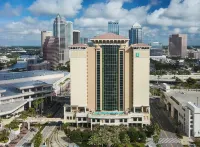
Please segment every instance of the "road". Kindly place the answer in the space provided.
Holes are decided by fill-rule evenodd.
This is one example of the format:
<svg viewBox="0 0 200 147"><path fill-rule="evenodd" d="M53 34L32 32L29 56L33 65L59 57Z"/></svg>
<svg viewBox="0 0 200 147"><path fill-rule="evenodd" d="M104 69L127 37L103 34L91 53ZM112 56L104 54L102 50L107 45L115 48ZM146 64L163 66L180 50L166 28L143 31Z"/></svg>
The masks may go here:
<svg viewBox="0 0 200 147"><path fill-rule="evenodd" d="M159 105L155 103L151 103L150 105L151 109L151 113L153 118L153 122L157 123L160 126L161 130L159 142L162 146L163 147L183 147L180 143L180 141L178 137L176 136L175 129L173 125L169 120L167 116L165 115L163 110L157 106Z"/></svg>
<svg viewBox="0 0 200 147"><path fill-rule="evenodd" d="M21 146L26 147L30 146L30 143L31 141L38 131L39 130L34 131L30 131L30 129L27 134L19 141L15 147L23 147Z"/></svg>

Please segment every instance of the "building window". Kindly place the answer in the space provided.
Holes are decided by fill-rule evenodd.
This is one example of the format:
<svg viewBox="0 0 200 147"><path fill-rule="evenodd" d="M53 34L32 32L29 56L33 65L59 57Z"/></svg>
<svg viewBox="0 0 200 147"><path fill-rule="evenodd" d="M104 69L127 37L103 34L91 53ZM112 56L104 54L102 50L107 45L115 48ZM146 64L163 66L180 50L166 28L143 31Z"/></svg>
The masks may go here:
<svg viewBox="0 0 200 147"><path fill-rule="evenodd" d="M109 120L107 119L106 118L105 123L109 123Z"/></svg>
<svg viewBox="0 0 200 147"><path fill-rule="evenodd" d="M84 116L83 121L86 121L86 117L85 118Z"/></svg>
<svg viewBox="0 0 200 147"><path fill-rule="evenodd" d="M92 119L92 122L95 122L95 119Z"/></svg>
<svg viewBox="0 0 200 147"><path fill-rule="evenodd" d="M133 121L137 121L137 118L133 118Z"/></svg>
<svg viewBox="0 0 200 147"><path fill-rule="evenodd" d="M120 46L118 45L104 45L100 46L102 47L102 108L103 110L110 111L119 110L119 70L119 50Z"/></svg>
<svg viewBox="0 0 200 147"><path fill-rule="evenodd" d="M100 122L100 119L97 119L97 122Z"/></svg>
<svg viewBox="0 0 200 147"><path fill-rule="evenodd" d="M127 122L127 119L124 119L124 122Z"/></svg>
<svg viewBox="0 0 200 147"><path fill-rule="evenodd" d="M81 121L81 118L78 118L78 121Z"/></svg>
<svg viewBox="0 0 200 147"><path fill-rule="evenodd" d="M138 121L142 121L142 118L138 118Z"/></svg>
<svg viewBox="0 0 200 147"><path fill-rule="evenodd" d="M97 72L96 70L96 76L97 78L96 81L97 79L96 84L97 90L96 88L97 98L96 104L97 106L97 111L100 111L100 51L97 51L96 56L96 61L97 59L96 64L97 62L96 68Z"/></svg>
<svg viewBox="0 0 200 147"><path fill-rule="evenodd" d="M69 117L67 115L67 120L69 120Z"/></svg>
<svg viewBox="0 0 200 147"><path fill-rule="evenodd" d="M119 82L120 88L119 86L120 90L120 111L123 111L124 99L123 101L124 94L123 96L124 83L123 85L124 81L123 75L124 71L124 52L122 51L120 51L120 84Z"/></svg>
<svg viewBox="0 0 200 147"><path fill-rule="evenodd" d="M115 120L113 119L111 119L111 123L115 123Z"/></svg>
<svg viewBox="0 0 200 147"><path fill-rule="evenodd" d="M135 112L137 113L141 113L141 108L135 108Z"/></svg>
<svg viewBox="0 0 200 147"><path fill-rule="evenodd" d="M120 122L123 122L123 119L120 119Z"/></svg>
<svg viewBox="0 0 200 147"><path fill-rule="evenodd" d="M29 89L24 89L24 92L29 92Z"/></svg>

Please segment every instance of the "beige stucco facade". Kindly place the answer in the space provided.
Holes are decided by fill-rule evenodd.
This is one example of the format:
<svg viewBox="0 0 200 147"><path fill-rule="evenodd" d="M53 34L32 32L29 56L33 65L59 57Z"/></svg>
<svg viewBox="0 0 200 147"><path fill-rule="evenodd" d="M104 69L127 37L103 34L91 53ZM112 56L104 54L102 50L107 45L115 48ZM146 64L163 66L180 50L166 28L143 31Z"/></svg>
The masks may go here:
<svg viewBox="0 0 200 147"><path fill-rule="evenodd" d="M109 125L118 125L123 124L131 126L142 126L150 124L149 94L149 71L150 65L149 52L150 46L143 44L135 44L128 47L128 39L112 34L107 34L90 40L94 43L93 47L70 49L71 83L71 106L65 106L66 108L64 114L65 121L74 122L78 125L80 123L90 123L92 128L92 124ZM73 115L77 116L73 120L71 119ZM113 37L112 39L108 39L109 37Z"/></svg>
<svg viewBox="0 0 200 147"><path fill-rule="evenodd" d="M150 71L149 70L150 61L149 58L149 50L147 49L134 49L133 52L133 107L138 107L147 106L148 108L149 104L149 76L148 76ZM138 57L137 58L137 53L140 56Z"/></svg>
<svg viewBox="0 0 200 147"><path fill-rule="evenodd" d="M85 49L71 49L70 52L71 74L71 104L76 106L81 107L85 106L89 110L93 112L97 110L97 52L100 52L100 111L104 110L102 109L103 98L103 86L104 86L102 81L103 77L102 70L103 66L102 59L102 50L101 45L119 45L119 54L123 51L123 111L131 111L135 112L135 109L140 109L142 113L149 111L145 108L149 108L149 66L150 62L149 57L149 46L143 44L139 45L134 45L128 46L128 40L117 41L113 40L99 40L92 40L94 43L94 47L88 47ZM120 103L119 91L119 87L118 90L118 101ZM118 78L118 83L120 83L120 78ZM120 107L118 102L118 109Z"/></svg>
<svg viewBox="0 0 200 147"><path fill-rule="evenodd" d="M72 66L70 73L71 71L71 105L76 105L82 107L86 107L88 104L88 93L87 82L88 84L87 78L88 74L87 65L87 50L70 50L70 62L71 68Z"/></svg>

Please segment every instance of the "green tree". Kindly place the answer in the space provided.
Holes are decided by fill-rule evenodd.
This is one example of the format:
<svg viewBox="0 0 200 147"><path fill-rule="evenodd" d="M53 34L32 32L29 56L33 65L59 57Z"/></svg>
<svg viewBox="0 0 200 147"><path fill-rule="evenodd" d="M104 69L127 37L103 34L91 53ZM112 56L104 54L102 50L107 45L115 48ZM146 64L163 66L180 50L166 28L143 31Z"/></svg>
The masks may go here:
<svg viewBox="0 0 200 147"><path fill-rule="evenodd" d="M197 80L189 77L186 81L186 83L190 86L195 85L197 81Z"/></svg>
<svg viewBox="0 0 200 147"><path fill-rule="evenodd" d="M130 127L128 131L128 135L130 139L131 142L136 142L137 141L139 137L138 133L135 128L131 127Z"/></svg>
<svg viewBox="0 0 200 147"><path fill-rule="evenodd" d="M158 135L154 135L153 137L153 141L157 144L159 142L159 138Z"/></svg>
<svg viewBox="0 0 200 147"><path fill-rule="evenodd" d="M81 134L82 142L88 142L89 138L92 136L92 132L91 131L85 130L86 131L82 131Z"/></svg>
<svg viewBox="0 0 200 147"><path fill-rule="evenodd" d="M6 143L8 140L9 132L5 129L1 131L0 132L0 142L2 142Z"/></svg>
<svg viewBox="0 0 200 147"><path fill-rule="evenodd" d="M81 135L81 131L78 129L79 130L75 130L70 133L70 139L73 143L74 142L78 144L81 143L82 139Z"/></svg>
<svg viewBox="0 0 200 147"><path fill-rule="evenodd" d="M160 133L160 128L158 124L157 123L154 125L156 133L158 136Z"/></svg>
<svg viewBox="0 0 200 147"><path fill-rule="evenodd" d="M155 132L155 128L154 125L146 125L148 126L144 127L145 132L147 136L147 137L151 137L154 133Z"/></svg>
<svg viewBox="0 0 200 147"><path fill-rule="evenodd" d="M38 132L35 137L34 142L34 147L40 147L40 146L42 143L42 136L41 132Z"/></svg>
<svg viewBox="0 0 200 147"><path fill-rule="evenodd" d="M141 131L139 131L138 134L139 138L139 142L141 142L145 143L146 141L146 136L145 132Z"/></svg>
<svg viewBox="0 0 200 147"><path fill-rule="evenodd" d="M127 145L125 144L130 144L130 139L127 133L128 132L122 131L124 132L120 132L119 137L122 144Z"/></svg>
<svg viewBox="0 0 200 147"><path fill-rule="evenodd" d="M38 106L42 103L43 103L44 99L42 98L40 99L36 99L38 100L33 101L33 105L37 113Z"/></svg>

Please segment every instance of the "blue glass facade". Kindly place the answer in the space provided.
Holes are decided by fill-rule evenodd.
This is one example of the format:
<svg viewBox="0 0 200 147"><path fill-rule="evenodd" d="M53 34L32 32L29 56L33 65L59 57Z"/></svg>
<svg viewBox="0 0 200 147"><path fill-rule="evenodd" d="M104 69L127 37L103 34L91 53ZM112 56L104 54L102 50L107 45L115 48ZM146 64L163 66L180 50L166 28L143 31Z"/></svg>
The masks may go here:
<svg viewBox="0 0 200 147"><path fill-rule="evenodd" d="M161 43L157 42L154 42L150 44L151 47L150 52L150 56L162 56L164 52L163 51L163 45Z"/></svg>
<svg viewBox="0 0 200 147"><path fill-rule="evenodd" d="M119 110L119 79L119 50L120 46L118 45L103 45L101 46L102 48L102 110L109 111Z"/></svg>
<svg viewBox="0 0 200 147"><path fill-rule="evenodd" d="M129 45L134 44L142 43L142 28L131 28L129 31L129 37L130 41L129 39Z"/></svg>
<svg viewBox="0 0 200 147"><path fill-rule="evenodd" d="M110 21L108 23L108 33L113 33L119 35L119 22L117 21L114 22Z"/></svg>

